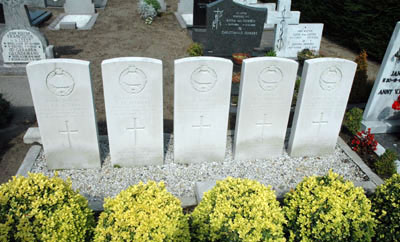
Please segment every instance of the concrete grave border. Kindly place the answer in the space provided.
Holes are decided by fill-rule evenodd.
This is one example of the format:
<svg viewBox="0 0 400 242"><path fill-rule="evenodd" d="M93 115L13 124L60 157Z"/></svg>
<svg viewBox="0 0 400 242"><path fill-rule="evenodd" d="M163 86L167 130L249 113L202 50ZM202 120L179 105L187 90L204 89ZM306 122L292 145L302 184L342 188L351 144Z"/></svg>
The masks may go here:
<svg viewBox="0 0 400 242"><path fill-rule="evenodd" d="M50 30L57 31L61 31L66 29L56 29L57 24L66 16L69 15L90 15L92 16L90 20L84 27L80 28L76 28L75 30L91 30L96 22L99 13L91 14L70 14L62 13L64 14L60 14L47 28ZM69 28L68 30L70 30Z"/></svg>

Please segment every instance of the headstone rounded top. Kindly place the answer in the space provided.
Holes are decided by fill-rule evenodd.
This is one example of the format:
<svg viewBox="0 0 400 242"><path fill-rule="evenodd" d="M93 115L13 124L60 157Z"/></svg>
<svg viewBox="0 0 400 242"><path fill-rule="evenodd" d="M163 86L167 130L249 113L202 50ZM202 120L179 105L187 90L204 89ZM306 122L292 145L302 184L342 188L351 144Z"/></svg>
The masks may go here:
<svg viewBox="0 0 400 242"><path fill-rule="evenodd" d="M56 68L55 70L49 73L46 79L46 85L49 91L56 95L57 96L69 96L73 91L75 86L75 82L71 74L61 68Z"/></svg>
<svg viewBox="0 0 400 242"><path fill-rule="evenodd" d="M31 66L40 65L51 65L55 67L53 68L57 68L62 65L67 65L71 64L78 65L84 65L89 66L91 62L87 61L74 59L61 58L57 58L59 59L49 59L43 60L33 61L27 64L27 68Z"/></svg>
<svg viewBox="0 0 400 242"><path fill-rule="evenodd" d="M145 62L158 64L162 64L162 61L158 59L145 57L117 57L119 58L115 58L107 59L102 61L102 65L110 64L114 63L129 62Z"/></svg>
<svg viewBox="0 0 400 242"><path fill-rule="evenodd" d="M202 61L206 62L209 61L213 61L224 62L229 63L233 65L233 62L230 60L225 58L217 57L202 56L200 57L187 57L175 60L175 62L173 63L177 64L189 62L195 62Z"/></svg>
<svg viewBox="0 0 400 242"><path fill-rule="evenodd" d="M119 83L121 88L128 93L135 94L142 92L145 87L147 83L147 77L145 73L140 69L133 65L131 65L123 71L120 75L119 79Z"/></svg>

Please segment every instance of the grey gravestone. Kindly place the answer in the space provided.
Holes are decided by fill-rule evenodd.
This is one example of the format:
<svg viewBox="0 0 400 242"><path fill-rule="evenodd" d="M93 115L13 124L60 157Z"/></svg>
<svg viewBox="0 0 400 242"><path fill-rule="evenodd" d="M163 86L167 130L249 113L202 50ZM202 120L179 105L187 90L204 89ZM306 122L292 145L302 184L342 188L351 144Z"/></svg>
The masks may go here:
<svg viewBox="0 0 400 242"><path fill-rule="evenodd" d="M24 28L31 27L31 21L29 16L27 12L26 6L39 7L46 7L46 3L45 0L0 0L0 4L3 4L4 13L6 25L7 27L20 28Z"/></svg>
<svg viewBox="0 0 400 242"><path fill-rule="evenodd" d="M259 47L263 31L267 10L263 9L250 7L236 3L231 0L220 0L218 1L207 5L207 30L206 34L207 38L206 48L206 54L211 55L227 56L237 52L251 52L254 48Z"/></svg>

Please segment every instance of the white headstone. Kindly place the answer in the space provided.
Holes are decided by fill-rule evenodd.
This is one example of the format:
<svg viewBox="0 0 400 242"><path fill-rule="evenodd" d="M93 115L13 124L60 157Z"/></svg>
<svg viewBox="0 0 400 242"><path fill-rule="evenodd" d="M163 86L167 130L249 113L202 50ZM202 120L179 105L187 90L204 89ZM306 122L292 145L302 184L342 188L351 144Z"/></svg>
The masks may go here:
<svg viewBox="0 0 400 242"><path fill-rule="evenodd" d="M122 167L131 167L141 165L163 165L163 121L162 62L156 59L135 57L129 57L127 58L117 58L103 61L102 66L104 93L107 118L107 125L110 147L111 160L113 165L118 165Z"/></svg>
<svg viewBox="0 0 400 242"><path fill-rule="evenodd" d="M251 58L243 61L242 67L238 108L235 131L234 152L234 158L237 160L244 160L261 159L278 156L282 155L289 116L294 87L297 74L298 63L292 60L274 57L260 57L258 58Z"/></svg>
<svg viewBox="0 0 400 242"><path fill-rule="evenodd" d="M90 74L89 67L89 62L85 61L65 59L59 59L55 60L45 60L32 62L27 65L27 73L31 90L34 105L41 136L47 164L49 169L72 169L95 168L100 167L100 160L97 129Z"/></svg>
<svg viewBox="0 0 400 242"><path fill-rule="evenodd" d="M66 0L65 4L64 5L64 9L65 13L70 14L94 14L95 12L95 7L93 2L91 1L93 0Z"/></svg>
<svg viewBox="0 0 400 242"><path fill-rule="evenodd" d="M180 17L185 23L185 28L193 26L193 13L194 1L192 0L180 0L178 4L177 12L175 14L180 16ZM177 17L178 19L178 16Z"/></svg>
<svg viewBox="0 0 400 242"><path fill-rule="evenodd" d="M229 60L221 58L211 57L194 57L175 60L174 109L174 158L176 162L183 163L189 163L213 161L219 161L224 160L226 147L228 117L229 113L233 63Z"/></svg>
<svg viewBox="0 0 400 242"><path fill-rule="evenodd" d="M293 58L297 58L298 52L303 51L301 50L308 49L314 51L317 55L319 52L322 36L323 28L324 24L300 24L298 25L289 25L288 28L287 37L288 41L286 53L286 57Z"/></svg>
<svg viewBox="0 0 400 242"><path fill-rule="evenodd" d="M363 115L362 128L365 129L371 128L371 133L391 133L400 131L400 110L398 110L400 103L400 22L397 22L397 24L387 49L373 88Z"/></svg>
<svg viewBox="0 0 400 242"><path fill-rule="evenodd" d="M12 29L4 31L1 35L1 47L2 55L4 63L27 63L31 61L46 59L45 51L47 46L47 43L43 36L37 31L32 28L28 29Z"/></svg>
<svg viewBox="0 0 400 242"><path fill-rule="evenodd" d="M335 58L318 58L305 61L305 62L294 118L289 141L288 152L290 156L316 156L329 154L333 153L335 148L349 96L357 65L356 63L347 60Z"/></svg>
<svg viewBox="0 0 400 242"><path fill-rule="evenodd" d="M287 46L288 42L287 36L288 28L289 24L295 25L299 24L300 16L300 12L296 11L291 11L291 0L278 0L278 4L277 11L272 11L268 10L267 15L266 24L276 24L275 30L274 45L274 49L277 55L281 57L286 57Z"/></svg>

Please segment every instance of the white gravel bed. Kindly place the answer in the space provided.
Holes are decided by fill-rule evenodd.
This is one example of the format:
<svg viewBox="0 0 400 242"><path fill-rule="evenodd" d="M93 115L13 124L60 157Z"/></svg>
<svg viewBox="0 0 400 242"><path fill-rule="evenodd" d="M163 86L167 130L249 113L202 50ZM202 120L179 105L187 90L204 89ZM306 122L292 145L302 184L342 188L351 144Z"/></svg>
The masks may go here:
<svg viewBox="0 0 400 242"><path fill-rule="evenodd" d="M337 145L333 156L292 158L285 152L283 156L273 159L242 161L232 160L232 136L228 136L226 157L224 161L193 164L179 164L173 163L173 143L172 136L165 135L165 148L166 152L164 165L132 168L113 168L111 165L108 144L106 140L100 141L103 163L101 168L97 169L63 170L58 170L59 176L64 179L71 178L73 187L89 199L96 200L106 197L113 197L121 191L141 181L145 182L149 180L164 181L168 190L174 195L180 197L194 197L194 186L196 182L222 179L229 176L253 179L277 189L284 190L292 189L306 176L326 174L330 169L344 176L344 178L353 181L364 181L369 179ZM48 176L54 176L54 171L48 170L46 165L44 156L42 151L32 168L31 172L38 173L43 173Z"/></svg>

